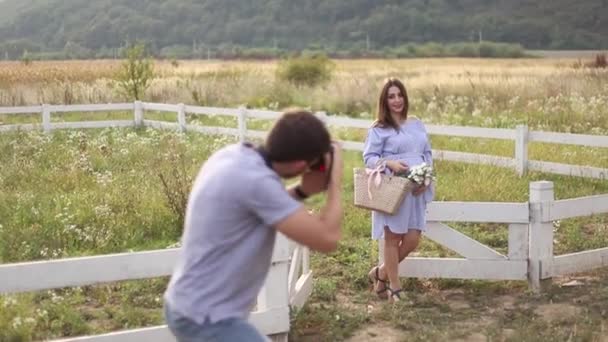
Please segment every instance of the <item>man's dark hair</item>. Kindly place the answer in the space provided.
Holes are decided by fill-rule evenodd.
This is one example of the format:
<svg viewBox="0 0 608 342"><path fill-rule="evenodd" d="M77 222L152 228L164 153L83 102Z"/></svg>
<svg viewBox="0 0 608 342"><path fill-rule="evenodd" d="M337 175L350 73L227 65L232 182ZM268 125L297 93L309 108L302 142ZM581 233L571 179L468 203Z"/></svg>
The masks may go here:
<svg viewBox="0 0 608 342"><path fill-rule="evenodd" d="M268 134L265 143L265 150L270 160L278 162L284 162L300 160L311 161L323 156L330 150L331 141L329 132L322 121L309 111L301 110L292 110L284 113L275 124Z"/></svg>

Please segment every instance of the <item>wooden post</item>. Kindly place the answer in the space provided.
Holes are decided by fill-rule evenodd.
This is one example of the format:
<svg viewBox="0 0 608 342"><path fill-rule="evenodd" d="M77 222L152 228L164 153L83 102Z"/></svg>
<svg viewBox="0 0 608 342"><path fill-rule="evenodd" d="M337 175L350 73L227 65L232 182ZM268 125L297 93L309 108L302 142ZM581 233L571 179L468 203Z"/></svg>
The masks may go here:
<svg viewBox="0 0 608 342"><path fill-rule="evenodd" d="M553 226L550 217L550 209L551 205L554 200L554 186L552 182L548 181L540 181L530 183L530 217L529 240L529 255L528 280L530 288L535 292L540 292L542 288L551 284L551 279L541 280L541 262L543 267L551 267L553 256Z"/></svg>
<svg viewBox="0 0 608 342"><path fill-rule="evenodd" d="M516 171L519 176L523 176L527 172L528 156L528 125L519 125L516 127L515 148L515 153Z"/></svg>
<svg viewBox="0 0 608 342"><path fill-rule="evenodd" d="M244 142L246 141L247 133L247 122L246 124L247 116L247 110L244 106L239 107L238 124L239 136L239 140L240 142Z"/></svg>
<svg viewBox="0 0 608 342"><path fill-rule="evenodd" d="M50 133L52 128L51 125L51 114L50 109L48 104L43 104L42 107L42 119L43 129L45 133Z"/></svg>
<svg viewBox="0 0 608 342"><path fill-rule="evenodd" d="M134 122L136 127L141 127L143 124L143 105L141 101L135 101L134 104Z"/></svg>
<svg viewBox="0 0 608 342"><path fill-rule="evenodd" d="M183 103L179 103L181 104L178 104L178 109L177 116L179 127L180 132L185 132L186 130L186 121L185 110L185 106Z"/></svg>
<svg viewBox="0 0 608 342"><path fill-rule="evenodd" d="M508 228L508 256L509 260L528 260L529 246L529 232L530 224L510 224Z"/></svg>
<svg viewBox="0 0 608 342"><path fill-rule="evenodd" d="M273 309L285 309L285 317L281 317L280 322L273 322L277 325L285 328L285 333L275 334L272 337L273 341L287 341L290 323L289 310L288 276L289 270L289 240L281 233L277 234L272 259L272 264L267 277L265 283L257 297L257 310L261 311Z"/></svg>

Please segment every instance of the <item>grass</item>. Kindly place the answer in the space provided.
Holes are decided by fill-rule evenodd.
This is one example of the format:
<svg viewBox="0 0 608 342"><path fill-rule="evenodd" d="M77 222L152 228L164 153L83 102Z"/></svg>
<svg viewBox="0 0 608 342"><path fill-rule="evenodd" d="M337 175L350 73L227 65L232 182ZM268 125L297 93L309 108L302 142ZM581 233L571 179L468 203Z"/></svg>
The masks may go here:
<svg viewBox="0 0 608 342"><path fill-rule="evenodd" d="M231 138L157 131L149 129L104 129L98 130L39 132L12 132L0 134L0 263L5 263L173 247L181 233L180 219L159 176L186 185L207 157L220 147L235 141ZM380 79L393 74L407 78L414 113L428 123L470 125L511 128L525 122L533 129L606 135L606 76L572 68L550 60L503 61L447 59L443 60L371 61L339 61L336 79L325 88L299 89L273 81L274 63L214 62L180 62L178 69L166 63L156 63L159 76L145 101L231 106L243 103L273 109L300 103L332 114L343 112L355 117L369 117ZM347 152L345 156L344 191L344 237L337 251L327 256L313 253L311 262L315 277L314 293L302 310L292 315L292 341L336 341L356 337L365 340L393 337L397 340L453 340L475 338L511 341L558 340L596 341L606 329L608 300L606 269L577 276L583 286L560 286L569 279L558 279L542 296L529 293L524 282L403 279L408 300L393 307L368 294L366 274L378 258L376 245L370 238L369 213L352 205L352 168L361 165L361 153ZM161 324L162 293L168 279L162 278L0 296L0 341L29 341L98 333ZM0 105L79 102L122 102L108 86L115 64L100 60L87 65L81 62L41 63L10 69L0 61ZM608 193L606 181L530 172L520 179L512 170L488 166L436 161L438 177L436 201L474 201L527 202L530 181L553 180L557 200ZM608 214L554 222L556 255L608 246ZM531 143L529 153L530 159L608 168L606 149L562 145ZM514 144L504 140L432 136L433 148L512 157ZM507 225L451 223L454 228L504 253L507 249ZM132 119L132 112L91 114L65 113L53 117L55 122L63 121ZM188 123L236 127L236 119L213 116L188 116ZM416 252L431 256L453 256L452 252L425 239ZM363 141L365 129L335 129L331 132L341 139ZM0 116L0 124L40 122L40 116ZM146 118L176 122L175 113L146 112ZM266 120L249 120L248 127L265 131L273 122ZM64 75L65 84L46 82L54 74ZM309 201L312 207L319 207L324 201L320 196Z"/></svg>

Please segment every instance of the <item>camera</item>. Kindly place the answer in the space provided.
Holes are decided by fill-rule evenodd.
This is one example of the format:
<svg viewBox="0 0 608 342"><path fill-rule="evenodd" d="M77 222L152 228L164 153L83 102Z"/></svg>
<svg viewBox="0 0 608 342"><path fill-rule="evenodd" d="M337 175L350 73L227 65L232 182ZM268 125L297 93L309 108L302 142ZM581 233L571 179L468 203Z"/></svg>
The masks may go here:
<svg viewBox="0 0 608 342"><path fill-rule="evenodd" d="M329 165L326 165L326 160L325 155L322 155L319 159L319 161L314 164L310 166L310 169L314 171L322 172L326 173L326 188L328 187L331 176L331 175L333 164L334 147L332 143L328 151L330 156L329 161Z"/></svg>

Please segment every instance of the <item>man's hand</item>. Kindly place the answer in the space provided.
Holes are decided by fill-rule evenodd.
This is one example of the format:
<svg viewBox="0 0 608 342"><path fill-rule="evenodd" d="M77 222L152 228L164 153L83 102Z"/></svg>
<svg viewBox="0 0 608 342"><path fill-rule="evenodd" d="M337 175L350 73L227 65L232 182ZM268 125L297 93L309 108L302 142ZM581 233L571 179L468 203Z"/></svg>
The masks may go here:
<svg viewBox="0 0 608 342"><path fill-rule="evenodd" d="M305 194L309 196L317 194L326 190L327 181L327 177L329 176L326 172L318 171L310 171L302 174L300 188Z"/></svg>
<svg viewBox="0 0 608 342"><path fill-rule="evenodd" d="M325 191L331 181L336 181L341 185L342 169L342 160L341 147L334 143L333 146L333 152L328 152L324 157L325 159L326 171L316 171L312 170L307 172L302 175L300 188L306 195L310 196Z"/></svg>

